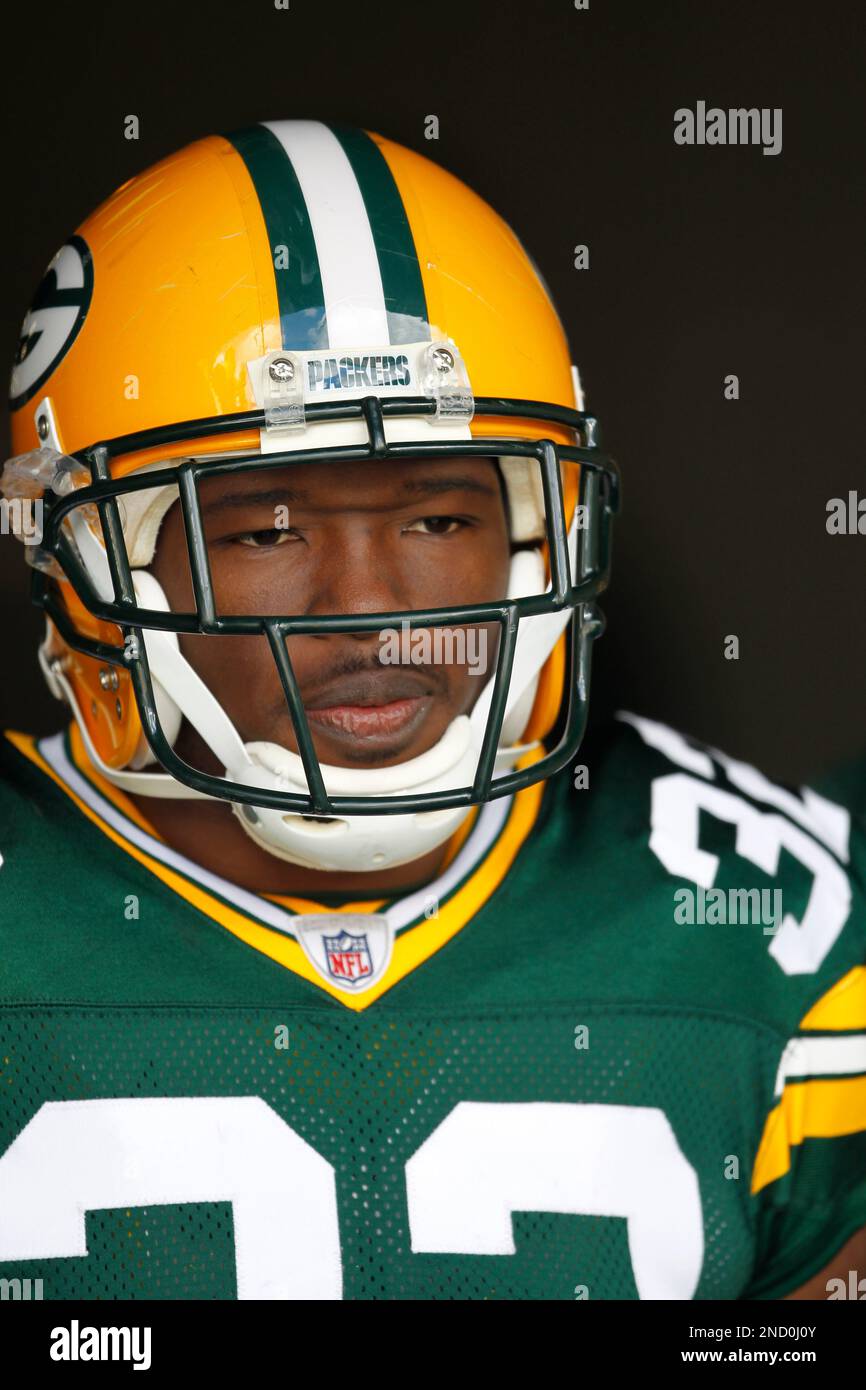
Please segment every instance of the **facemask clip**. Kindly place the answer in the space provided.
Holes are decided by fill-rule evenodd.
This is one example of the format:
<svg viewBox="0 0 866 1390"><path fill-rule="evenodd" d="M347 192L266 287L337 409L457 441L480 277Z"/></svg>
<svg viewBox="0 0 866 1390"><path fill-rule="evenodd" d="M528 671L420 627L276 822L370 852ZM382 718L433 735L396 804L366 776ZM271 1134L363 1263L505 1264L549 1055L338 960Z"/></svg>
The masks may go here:
<svg viewBox="0 0 866 1390"><path fill-rule="evenodd" d="M265 418L265 429L268 436L291 430L303 429L305 425L303 363L298 354L278 349L264 357L261 370L262 400Z"/></svg>
<svg viewBox="0 0 866 1390"><path fill-rule="evenodd" d="M474 400L465 365L453 339L447 338L433 341L425 348L420 361L420 386L424 395L433 397L436 403L435 420L445 422L457 421L467 423L474 417Z"/></svg>

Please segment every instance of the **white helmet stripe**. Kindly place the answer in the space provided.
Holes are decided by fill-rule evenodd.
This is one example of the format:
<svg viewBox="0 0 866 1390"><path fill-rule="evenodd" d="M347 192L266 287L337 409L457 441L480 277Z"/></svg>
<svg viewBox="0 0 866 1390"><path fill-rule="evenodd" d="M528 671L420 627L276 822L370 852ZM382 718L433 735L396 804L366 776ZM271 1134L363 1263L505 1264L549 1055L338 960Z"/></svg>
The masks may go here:
<svg viewBox="0 0 866 1390"><path fill-rule="evenodd" d="M262 123L277 138L291 162L302 191L316 245L325 302L329 345L340 350L389 342L386 307L375 242L360 187L345 152L335 134L321 121L286 120Z"/></svg>

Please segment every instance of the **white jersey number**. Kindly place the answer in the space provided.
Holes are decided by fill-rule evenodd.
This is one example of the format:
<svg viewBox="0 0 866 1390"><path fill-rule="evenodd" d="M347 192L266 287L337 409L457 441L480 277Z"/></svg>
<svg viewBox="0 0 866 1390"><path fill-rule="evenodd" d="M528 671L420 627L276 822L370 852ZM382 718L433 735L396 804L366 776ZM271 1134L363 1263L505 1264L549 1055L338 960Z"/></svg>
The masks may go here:
<svg viewBox="0 0 866 1390"><path fill-rule="evenodd" d="M693 747L677 731L643 717L622 713L617 717L633 726L644 741L684 770L655 778L651 786L651 849L669 872L707 888L713 887L720 860L699 847L699 814L702 810L736 827L736 852L770 875L778 873L780 851L784 848L810 872L814 883L801 921L786 913L768 949L786 975L812 973L819 969L838 937L850 913L852 897L849 879L837 859L847 863L850 819L848 811L805 787L799 797L769 782L759 771L716 750L707 751ZM730 781L742 791L786 813L761 812L742 797L715 784L715 761L723 766Z"/></svg>
<svg viewBox="0 0 866 1390"><path fill-rule="evenodd" d="M228 1200L233 1206L238 1299L329 1300L342 1297L340 1241L334 1168L258 1097L104 1099L45 1103L0 1160L0 1261L87 1256L85 1218L87 1211ZM405 1167L413 1252L514 1255L512 1213L525 1210L625 1218L636 1286L642 1299L690 1299L695 1292L703 1258L702 1208L696 1171L682 1154L664 1113L654 1108L568 1103L497 1104L461 1102L418 1149Z"/></svg>

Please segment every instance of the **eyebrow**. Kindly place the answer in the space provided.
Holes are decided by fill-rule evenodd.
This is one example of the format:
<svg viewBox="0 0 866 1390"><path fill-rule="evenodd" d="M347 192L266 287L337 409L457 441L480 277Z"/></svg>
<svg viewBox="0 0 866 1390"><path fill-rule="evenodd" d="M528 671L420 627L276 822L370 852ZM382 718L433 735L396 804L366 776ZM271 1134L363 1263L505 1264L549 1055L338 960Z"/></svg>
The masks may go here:
<svg viewBox="0 0 866 1390"><path fill-rule="evenodd" d="M290 504L306 505L310 503L310 494L305 490L286 486L270 490L258 489L232 492L202 504L202 512L210 515L235 507L248 505L271 506ZM399 493L406 498L432 497L455 491L464 491L490 497L497 496L496 489L474 477L449 475L423 478L405 478L399 488Z"/></svg>

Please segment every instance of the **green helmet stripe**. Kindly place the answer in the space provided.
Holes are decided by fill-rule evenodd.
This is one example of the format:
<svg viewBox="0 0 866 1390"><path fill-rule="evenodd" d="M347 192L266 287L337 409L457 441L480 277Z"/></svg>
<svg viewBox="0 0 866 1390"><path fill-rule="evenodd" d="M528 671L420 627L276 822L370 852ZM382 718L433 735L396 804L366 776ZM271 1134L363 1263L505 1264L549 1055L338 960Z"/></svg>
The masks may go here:
<svg viewBox="0 0 866 1390"><path fill-rule="evenodd" d="M427 340L431 337L426 300L420 267L408 220L399 190L385 159L376 143L362 130L340 124L329 124L329 128L338 139L350 163L362 195L374 241L383 287L390 342L394 344Z"/></svg>
<svg viewBox="0 0 866 1390"><path fill-rule="evenodd" d="M324 294L316 244L305 199L292 163L277 137L263 124L228 133L225 137L243 159L255 187L266 226L275 278L283 347L288 350L310 350L329 346Z"/></svg>

